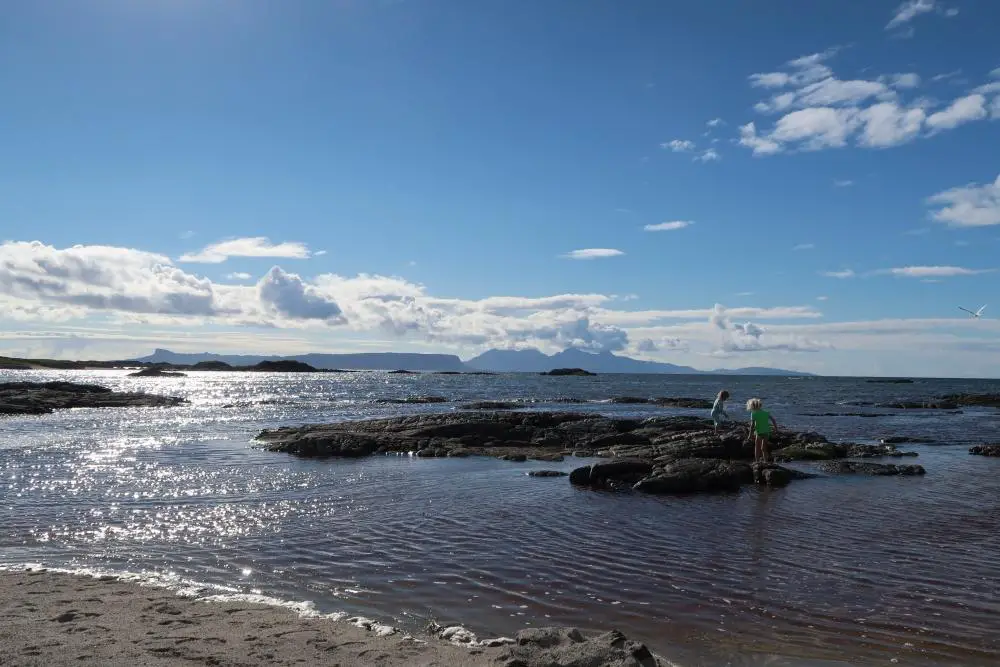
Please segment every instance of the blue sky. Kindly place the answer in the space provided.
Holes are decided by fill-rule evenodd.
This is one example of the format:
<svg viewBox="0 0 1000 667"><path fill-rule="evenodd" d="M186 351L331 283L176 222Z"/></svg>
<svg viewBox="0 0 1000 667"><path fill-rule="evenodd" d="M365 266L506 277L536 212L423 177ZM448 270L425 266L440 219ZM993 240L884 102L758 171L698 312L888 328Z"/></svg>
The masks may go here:
<svg viewBox="0 0 1000 667"><path fill-rule="evenodd" d="M9 316L0 325L0 351L10 354L112 358L152 349L297 352L372 349L456 352L465 358L489 347L586 347L707 368L767 364L830 373L993 375L1000 373L1000 326L988 318L973 322L956 309L994 301L1000 244L1000 81L1000 5L986 0L834 1L577 1L343 0L329 2L44 0L0 7L0 128L0 302Z"/></svg>

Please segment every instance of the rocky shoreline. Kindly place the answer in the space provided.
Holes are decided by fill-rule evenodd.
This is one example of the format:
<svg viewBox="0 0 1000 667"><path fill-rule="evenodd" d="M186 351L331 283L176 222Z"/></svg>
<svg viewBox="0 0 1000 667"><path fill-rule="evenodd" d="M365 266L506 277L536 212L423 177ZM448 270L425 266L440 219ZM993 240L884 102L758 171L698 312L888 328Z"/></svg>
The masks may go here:
<svg viewBox="0 0 1000 667"><path fill-rule="evenodd" d="M533 667L557 665L605 665L623 667L666 667L671 664L619 632L587 633L573 628L535 628L519 631L514 637L481 640L460 626L430 625L424 634L411 634L373 620L340 613L323 615L300 603L299 612L250 599L229 599L197 594L182 597L171 591L105 577L80 576L38 570L0 573L0 612L5 620L0 632L0 664L51 666L90 664L185 666L195 664L235 667L251 664L272 665L377 665L391 667L411 665Z"/></svg>
<svg viewBox="0 0 1000 667"><path fill-rule="evenodd" d="M357 457L388 453L409 454L422 458L480 456L490 456L512 461L562 461L568 456L603 458L610 460L578 468L569 475L569 482L577 486L606 489L632 489L643 493L663 494L734 491L747 484L779 486L815 475L775 464L753 464L753 446L745 442L746 430L736 425L716 434L709 420L685 416L627 419L568 412L454 412L279 428L262 431L256 439L264 449L310 458ZM862 465L828 466L827 472L837 474L896 475L924 475L922 466L872 463L869 459L909 457L917 454L898 450L894 444L872 445L830 442L818 433L779 431L772 441L772 454L776 462L867 460Z"/></svg>
<svg viewBox="0 0 1000 667"><path fill-rule="evenodd" d="M79 408L131 407L164 407L175 406L186 402L184 398L134 392L117 392L103 386L56 381L51 382L22 382L0 383L0 415L35 415L50 414L58 409Z"/></svg>

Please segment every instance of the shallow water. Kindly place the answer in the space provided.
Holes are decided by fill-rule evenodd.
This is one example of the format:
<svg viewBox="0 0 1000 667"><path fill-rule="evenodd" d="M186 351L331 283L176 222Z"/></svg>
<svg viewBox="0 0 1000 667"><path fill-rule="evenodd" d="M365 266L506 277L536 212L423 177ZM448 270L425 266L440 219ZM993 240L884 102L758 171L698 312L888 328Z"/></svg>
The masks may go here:
<svg viewBox="0 0 1000 667"><path fill-rule="evenodd" d="M927 380L908 385L871 384L853 379L718 378L670 376L407 376L378 373L303 375L200 373L177 379L130 379L121 371L77 372L0 373L6 379L66 379L189 397L189 406L164 409L74 410L38 417L0 418L0 492L7 517L0 527L0 564L39 562L51 566L165 574L237 591L257 591L285 599L312 600L323 610L345 609L417 628L430 618L463 624L483 634L508 634L528 625L616 627L684 665L868 664L897 658L901 664L995 664L1000 657L999 461L967 455L967 444L1000 440L1000 411L976 408L959 414L882 410L886 417L807 417L802 413L857 412L848 402L928 397L956 391L1000 392L998 382ZM461 400L532 399L539 409L585 410L618 415L684 414L690 411L596 402L622 395L712 397L722 382L735 395L729 412L742 420L740 401L761 394L783 426L820 431L831 438L867 441L889 434L934 437L938 444L912 446L929 473L923 478L822 478L794 483L786 489L713 496L662 498L575 490L562 478L527 478L531 468L571 468L585 461L513 464L489 459L430 460L393 456L351 461L306 461L253 449L250 440L262 427L454 409ZM430 405L386 405L378 399L437 394L454 402ZM593 401L579 406L546 402L569 397Z"/></svg>

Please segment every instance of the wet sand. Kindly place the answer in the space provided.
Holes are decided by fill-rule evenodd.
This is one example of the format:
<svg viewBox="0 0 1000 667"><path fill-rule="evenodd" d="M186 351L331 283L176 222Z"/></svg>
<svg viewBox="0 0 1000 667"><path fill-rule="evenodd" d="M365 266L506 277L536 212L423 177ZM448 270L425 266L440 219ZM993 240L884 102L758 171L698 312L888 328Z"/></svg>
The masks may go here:
<svg viewBox="0 0 1000 667"><path fill-rule="evenodd" d="M303 616L290 609L243 601L218 601L179 596L176 592L103 577L97 578L36 570L0 573L0 664L30 665L150 665L165 666L197 664L223 666L274 665L480 666L554 664L546 648L547 638L526 639L519 633L517 644L460 646L435 636L414 637L370 621ZM661 667L668 665L622 637L613 647L607 642L597 648L609 659L592 662L597 655L587 643L570 643L565 658L584 658L586 664ZM537 629L535 633L557 633L563 639L574 636L575 631ZM601 645L600 637L590 641Z"/></svg>

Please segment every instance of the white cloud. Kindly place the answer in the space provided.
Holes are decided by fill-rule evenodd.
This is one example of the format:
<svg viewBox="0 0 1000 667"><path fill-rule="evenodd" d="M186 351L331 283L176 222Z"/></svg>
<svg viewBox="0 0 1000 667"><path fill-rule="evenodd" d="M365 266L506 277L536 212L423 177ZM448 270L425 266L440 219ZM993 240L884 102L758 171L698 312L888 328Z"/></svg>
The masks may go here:
<svg viewBox="0 0 1000 667"><path fill-rule="evenodd" d="M754 121L749 123L740 127L740 138L739 143L744 146L752 149L755 156L771 155L783 151L781 144L769 138L758 135L756 129Z"/></svg>
<svg viewBox="0 0 1000 667"><path fill-rule="evenodd" d="M667 231L673 231L682 229L690 226L695 223L692 221L672 221L645 225L643 229L648 232Z"/></svg>
<svg viewBox="0 0 1000 667"><path fill-rule="evenodd" d="M661 144L662 148L670 150L674 152L689 152L695 149L695 143L691 141L675 139Z"/></svg>
<svg viewBox="0 0 1000 667"><path fill-rule="evenodd" d="M832 347L827 343L808 339L798 336L779 336L765 335L768 330L749 321L742 323L733 323L732 318L737 316L734 309L729 309L717 303L709 317L710 328L717 333L718 340L713 354L717 356L745 352L779 351L788 352L812 352Z"/></svg>
<svg viewBox="0 0 1000 667"><path fill-rule="evenodd" d="M235 272L226 275L226 278L233 280L249 280L252 278L251 274L243 272Z"/></svg>
<svg viewBox="0 0 1000 667"><path fill-rule="evenodd" d="M603 248L592 248L588 249L580 249L571 251L563 256L564 258L578 260L587 260L620 256L626 254L622 251L617 249Z"/></svg>
<svg viewBox="0 0 1000 667"><path fill-rule="evenodd" d="M1000 78L1000 67L997 67L990 72L990 76L994 78Z"/></svg>
<svg viewBox="0 0 1000 667"><path fill-rule="evenodd" d="M829 297L824 295L822 296L818 296L817 295L816 300L821 301L827 301Z"/></svg>
<svg viewBox="0 0 1000 667"><path fill-rule="evenodd" d="M899 277L918 278L934 278L975 275L988 272L992 269L971 269L962 267L950 266L908 266L881 270L879 273L884 273Z"/></svg>
<svg viewBox="0 0 1000 667"><path fill-rule="evenodd" d="M921 80L920 76L915 73L896 73L883 78L888 81L891 87L899 89L910 89L919 87Z"/></svg>
<svg viewBox="0 0 1000 667"><path fill-rule="evenodd" d="M285 272L279 267L273 267L257 284L260 301L278 314L294 319L313 320L322 320L343 322L341 309L337 303L320 292L316 287L309 285L298 275Z"/></svg>
<svg viewBox="0 0 1000 667"><path fill-rule="evenodd" d="M189 239L195 236L197 233L192 230L187 230L179 234L179 238L185 240Z"/></svg>
<svg viewBox="0 0 1000 667"><path fill-rule="evenodd" d="M951 71L932 76L931 81L938 82L942 81L960 76L962 73L961 69Z"/></svg>
<svg viewBox="0 0 1000 667"><path fill-rule="evenodd" d="M906 24L918 16L930 12L934 10L936 6L935 0L907 0L898 6L893 17L885 27L887 31Z"/></svg>
<svg viewBox="0 0 1000 667"><path fill-rule="evenodd" d="M981 85L973 89L973 92L984 95L988 95L1000 93L1000 81L995 81L982 85Z"/></svg>
<svg viewBox="0 0 1000 667"><path fill-rule="evenodd" d="M323 256L329 253L328 252L327 250L320 250L313 253L313 256Z"/></svg>
<svg viewBox="0 0 1000 667"><path fill-rule="evenodd" d="M863 128L859 142L862 146L883 148L894 146L909 142L919 134L926 116L924 110L920 108L903 109L894 102L885 102L873 105L861 111L859 117L863 124Z"/></svg>
<svg viewBox="0 0 1000 667"><path fill-rule="evenodd" d="M817 248L814 243L803 243L797 245L792 248L793 251L797 251L810 250Z"/></svg>
<svg viewBox="0 0 1000 667"><path fill-rule="evenodd" d="M993 99L990 110L991 119L995 120L1000 119L1000 94Z"/></svg>
<svg viewBox="0 0 1000 667"><path fill-rule="evenodd" d="M963 124L983 119L987 116L985 96L979 94L973 94L956 100L945 110L927 116L927 125L936 130L951 129Z"/></svg>
<svg viewBox="0 0 1000 667"><path fill-rule="evenodd" d="M220 263L225 261L230 257L287 258L308 258L310 254L309 249L301 242L285 242L274 245L265 237L248 237L225 240L207 246L199 252L185 254L178 259L182 262L203 263Z"/></svg>
<svg viewBox="0 0 1000 667"><path fill-rule="evenodd" d="M713 148L709 148L699 155L694 158L695 161L705 162L716 161L721 160L721 155Z"/></svg>
<svg viewBox="0 0 1000 667"><path fill-rule="evenodd" d="M938 208L931 214L935 220L957 227L980 227L1000 224L1000 175L994 182L982 185L974 184L953 188L936 194L927 199L930 206Z"/></svg>
<svg viewBox="0 0 1000 667"><path fill-rule="evenodd" d="M785 71L750 75L751 86L785 89L755 103L756 112L782 114L770 129L762 129L751 123L741 126L739 142L759 156L788 151L839 148L851 143L867 148L884 148L899 145L993 115L1000 119L1000 94L989 109L985 95L991 95L995 84L985 84L967 96L952 100L947 107L931 113L938 102L926 97L903 100L904 95L919 87L920 77L915 73L897 73L869 79L838 79L826 62L836 53L832 50L788 61Z"/></svg>
<svg viewBox="0 0 1000 667"><path fill-rule="evenodd" d="M782 144L786 143L799 142L805 150L818 150L824 148L845 146L848 137L857 125L858 121L856 111L852 109L840 109L828 107L817 107L804 109L787 114L778 121L770 136L774 140Z"/></svg>
<svg viewBox="0 0 1000 667"><path fill-rule="evenodd" d="M840 271L836 271L822 272L821 275L828 277L840 279L845 279L852 278L856 275L854 271L850 269L845 269Z"/></svg>
<svg viewBox="0 0 1000 667"><path fill-rule="evenodd" d="M714 128L724 124L723 119L719 118L714 118L708 121L707 121L706 125L711 128Z"/></svg>
<svg viewBox="0 0 1000 667"><path fill-rule="evenodd" d="M854 180L844 179L842 180L834 180L833 185L836 187L849 187L854 185Z"/></svg>

